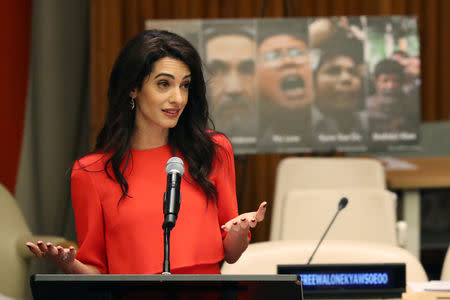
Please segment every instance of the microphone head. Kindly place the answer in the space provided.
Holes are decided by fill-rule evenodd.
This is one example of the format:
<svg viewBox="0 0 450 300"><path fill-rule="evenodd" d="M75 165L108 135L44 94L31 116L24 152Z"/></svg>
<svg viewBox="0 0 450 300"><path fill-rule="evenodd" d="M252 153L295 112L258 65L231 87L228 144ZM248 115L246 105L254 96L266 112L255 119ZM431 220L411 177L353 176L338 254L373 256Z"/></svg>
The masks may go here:
<svg viewBox="0 0 450 300"><path fill-rule="evenodd" d="M340 210L344 209L347 205L348 203L348 199L346 197L342 197L344 198L341 198L340 202L339 200L338 209Z"/></svg>
<svg viewBox="0 0 450 300"><path fill-rule="evenodd" d="M174 156L175 157L171 157L167 162L165 170L166 170L166 174L169 174L175 172L180 174L180 176L182 176L184 172L184 164L181 158Z"/></svg>

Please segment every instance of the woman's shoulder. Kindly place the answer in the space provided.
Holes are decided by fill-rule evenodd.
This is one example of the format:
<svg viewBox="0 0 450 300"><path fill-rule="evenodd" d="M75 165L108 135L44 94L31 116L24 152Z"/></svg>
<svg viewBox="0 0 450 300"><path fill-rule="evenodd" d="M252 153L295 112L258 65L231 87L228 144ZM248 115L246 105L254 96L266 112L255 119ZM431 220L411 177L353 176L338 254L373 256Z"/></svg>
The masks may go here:
<svg viewBox="0 0 450 300"><path fill-rule="evenodd" d="M208 134L210 134L212 140L216 145L216 156L219 160L223 162L223 160L227 161L233 158L233 150L232 145L228 138L227 138L225 134L218 132L212 131Z"/></svg>
<svg viewBox="0 0 450 300"><path fill-rule="evenodd" d="M231 143L226 135L222 133L214 131L208 131L209 135L210 135L212 140L215 144L220 146L224 148L229 151L230 150L232 150L232 146Z"/></svg>
<svg viewBox="0 0 450 300"><path fill-rule="evenodd" d="M103 153L90 153L76 160L73 166L73 172L77 171L78 170L82 170L94 172L97 171L103 171L106 163L110 155Z"/></svg>

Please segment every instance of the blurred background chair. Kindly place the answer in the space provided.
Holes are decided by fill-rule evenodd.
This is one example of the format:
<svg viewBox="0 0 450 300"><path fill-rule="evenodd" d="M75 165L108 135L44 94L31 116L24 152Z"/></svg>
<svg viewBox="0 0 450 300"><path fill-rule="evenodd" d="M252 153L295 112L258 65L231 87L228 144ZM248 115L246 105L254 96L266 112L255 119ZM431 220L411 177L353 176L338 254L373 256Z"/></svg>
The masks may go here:
<svg viewBox="0 0 450 300"><path fill-rule="evenodd" d="M383 189L367 188L343 188L339 189L293 189L289 191L279 200L280 210L280 220L272 219L272 222L277 224L275 235L281 240L319 240L337 211L339 199L346 197L349 201L347 207L341 211L327 235L326 239L333 240L350 240L369 241L396 246L405 239L406 233L402 229L399 233L396 218L396 194Z"/></svg>
<svg viewBox="0 0 450 300"><path fill-rule="evenodd" d="M450 281L450 245L447 250L446 255L444 259L441 276L441 280L444 281Z"/></svg>
<svg viewBox="0 0 450 300"><path fill-rule="evenodd" d="M280 223L282 219L283 199L290 190L295 189L322 189L345 188L369 188L386 189L385 173L382 164L378 161L373 159L357 158L314 158L293 157L283 159L278 165L275 183L275 188L272 217L270 240L280 240Z"/></svg>
<svg viewBox="0 0 450 300"><path fill-rule="evenodd" d="M65 238L56 236L36 236L32 235L22 213L19 208L15 199L4 186L0 184L0 245L0 294L19 300L24 299L29 293L29 277L28 269L32 255L24 243L30 241L35 243L39 240L50 242L67 248L71 245L76 246L74 242L67 241Z"/></svg>
<svg viewBox="0 0 450 300"><path fill-rule="evenodd" d="M407 281L414 281L421 282L428 281L427 276L419 260L407 251L399 247L386 244L382 244L370 242L354 241L339 241L325 240L316 253L311 264L379 263L406 263L406 277ZM248 248L237 262L233 264L224 263L221 270L223 274L277 274L277 264L306 264L314 249L317 244L317 240L311 241L299 241L285 240L283 241L272 241L250 244Z"/></svg>

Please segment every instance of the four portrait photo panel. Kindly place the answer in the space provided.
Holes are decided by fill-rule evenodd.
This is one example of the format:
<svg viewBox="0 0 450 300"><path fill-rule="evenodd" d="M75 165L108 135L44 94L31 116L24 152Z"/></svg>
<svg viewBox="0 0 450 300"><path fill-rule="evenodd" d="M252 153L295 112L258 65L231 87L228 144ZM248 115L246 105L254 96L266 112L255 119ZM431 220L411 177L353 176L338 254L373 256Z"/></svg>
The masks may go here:
<svg viewBox="0 0 450 300"><path fill-rule="evenodd" d="M198 50L203 59L209 106L215 130L225 133L233 144L235 154L268 153L297 153L323 151L366 152L418 150L420 121L420 45L416 18L411 16L396 16L376 17L361 16L355 17L301 18L208 19L180 20L147 20L146 28L168 29L184 37Z"/></svg>

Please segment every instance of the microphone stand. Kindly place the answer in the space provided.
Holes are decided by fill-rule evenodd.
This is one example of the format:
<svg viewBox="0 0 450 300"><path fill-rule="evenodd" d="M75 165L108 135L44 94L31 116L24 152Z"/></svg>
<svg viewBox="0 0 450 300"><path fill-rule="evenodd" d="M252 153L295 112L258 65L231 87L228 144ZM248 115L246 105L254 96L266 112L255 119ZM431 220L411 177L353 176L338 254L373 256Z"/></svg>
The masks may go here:
<svg viewBox="0 0 450 300"><path fill-rule="evenodd" d="M164 253L163 270L162 275L170 275L170 233L173 228L175 224L170 222L167 222L166 217L165 220L162 227L163 227L164 233ZM164 193L163 200L166 204L166 193Z"/></svg>
<svg viewBox="0 0 450 300"><path fill-rule="evenodd" d="M162 275L170 275L170 235L171 227L170 229L167 225L164 229L164 255L163 270Z"/></svg>

